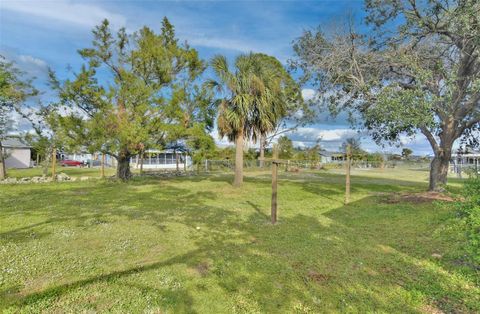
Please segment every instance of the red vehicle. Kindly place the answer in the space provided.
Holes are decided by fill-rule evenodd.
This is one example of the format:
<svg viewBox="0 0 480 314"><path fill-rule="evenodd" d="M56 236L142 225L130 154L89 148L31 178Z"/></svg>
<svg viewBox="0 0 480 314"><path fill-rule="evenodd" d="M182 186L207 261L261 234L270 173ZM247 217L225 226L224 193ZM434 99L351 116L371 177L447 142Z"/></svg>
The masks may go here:
<svg viewBox="0 0 480 314"><path fill-rule="evenodd" d="M80 161L70 160L61 160L60 162L61 166L65 167L68 166L74 166L79 167L84 165L84 163Z"/></svg>

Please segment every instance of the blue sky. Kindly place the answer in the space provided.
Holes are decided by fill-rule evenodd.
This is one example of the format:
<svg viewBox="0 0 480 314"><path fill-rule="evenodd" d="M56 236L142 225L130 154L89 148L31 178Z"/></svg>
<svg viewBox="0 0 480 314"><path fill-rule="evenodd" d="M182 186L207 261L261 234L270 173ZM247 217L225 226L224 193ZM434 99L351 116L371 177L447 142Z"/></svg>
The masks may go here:
<svg viewBox="0 0 480 314"><path fill-rule="evenodd" d="M275 56L284 63L292 56L291 42L301 35L302 31L343 19L348 14L353 13L357 18L361 18L363 1L359 0L313 1L118 1L74 1L66 0L44 1L1 0L0 5L0 53L8 59L13 60L24 70L37 78L36 82L40 87L44 86L46 79L45 73L48 66L54 69L61 78L67 76L67 67L78 68L81 63L81 59L76 52L80 48L89 47L91 40L91 29L103 19L108 18L115 29L125 25L128 31L132 32L145 25L159 31L162 16L167 16L176 28L177 36L181 41L185 40L199 51L202 58L207 59L218 53L223 54L231 59L240 53L249 51L262 52ZM288 134L297 146L312 146L321 136L321 145L329 150L336 150L346 138L357 134L341 116L335 120L323 113L316 124L299 129L296 133ZM413 149L416 154L431 154L431 148L421 135L413 139L405 138L401 139L404 145ZM362 136L362 143L365 149L372 151L398 151L402 148L394 147L381 148L377 146L366 136ZM304 86L305 97L314 93L309 86ZM224 140L218 140L219 144L226 144Z"/></svg>

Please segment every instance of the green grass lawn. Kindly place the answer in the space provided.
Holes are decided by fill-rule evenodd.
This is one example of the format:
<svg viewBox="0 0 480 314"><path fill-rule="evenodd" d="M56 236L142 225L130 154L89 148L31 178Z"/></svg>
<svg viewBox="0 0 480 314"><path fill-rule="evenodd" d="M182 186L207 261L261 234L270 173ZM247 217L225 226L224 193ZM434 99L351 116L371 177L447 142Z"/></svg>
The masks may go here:
<svg viewBox="0 0 480 314"><path fill-rule="evenodd" d="M401 313L480 312L480 274L461 263L461 240L448 228L455 214L453 205L444 203L392 201L390 193L425 191L428 172L415 170L369 171L355 170L352 179L352 203L343 206L344 176L338 172L281 173L279 188L279 223L273 227L269 222L270 190L269 172L248 172L243 189L231 187L232 175L219 173L201 176L168 179L138 178L129 183L99 181L0 186L0 309L7 313L27 312L206 313L270 313L371 312ZM460 189L459 181L452 183L451 191Z"/></svg>
<svg viewBox="0 0 480 314"><path fill-rule="evenodd" d="M92 168L84 167L62 167L59 163L56 169L56 173L60 173L62 172L72 177L78 177L85 176L95 178L99 178L101 175L101 171L99 167ZM10 177L17 177L15 178L27 177L42 176L43 172L43 168L39 167L23 169L8 169L6 174ZM111 176L115 175L115 169L106 167L105 170L105 176ZM51 168L49 168L48 176L51 176Z"/></svg>

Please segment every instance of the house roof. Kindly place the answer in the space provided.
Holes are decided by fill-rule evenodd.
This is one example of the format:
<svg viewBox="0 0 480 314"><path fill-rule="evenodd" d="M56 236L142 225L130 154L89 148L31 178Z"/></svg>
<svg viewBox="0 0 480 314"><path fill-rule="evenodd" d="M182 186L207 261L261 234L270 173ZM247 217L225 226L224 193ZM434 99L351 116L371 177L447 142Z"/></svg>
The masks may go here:
<svg viewBox="0 0 480 314"><path fill-rule="evenodd" d="M2 145L2 147L9 148L31 148L31 146L24 142L22 139L14 137L9 137L1 141Z"/></svg>

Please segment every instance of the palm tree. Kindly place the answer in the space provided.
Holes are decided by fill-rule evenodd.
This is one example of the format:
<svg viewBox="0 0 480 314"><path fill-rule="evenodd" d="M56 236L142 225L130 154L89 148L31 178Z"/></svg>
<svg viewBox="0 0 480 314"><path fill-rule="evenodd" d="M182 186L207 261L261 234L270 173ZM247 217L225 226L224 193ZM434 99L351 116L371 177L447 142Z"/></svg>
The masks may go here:
<svg viewBox="0 0 480 314"><path fill-rule="evenodd" d="M219 99L218 128L220 136L226 136L230 141L235 142L235 175L234 186L240 186L243 181L243 148L245 139L251 139L255 142L259 139L263 138L276 127L278 122L285 116L287 103L292 97L298 99L299 89L294 88L295 84L293 80L287 73L280 62L273 57L257 53L242 54L236 58L233 71L230 70L227 60L224 56L217 56L213 58L211 64L218 81L210 81L209 85L218 89L224 96Z"/></svg>
<svg viewBox="0 0 480 314"><path fill-rule="evenodd" d="M215 56L210 63L219 81L209 81L209 85L218 89L223 95L218 101L219 110L217 123L220 136L226 136L230 141L235 142L236 149L235 156L235 173L234 186L239 187L243 181L243 148L245 139L251 139L255 141L267 131L273 128L282 110L276 105L280 103L278 95L281 88L280 79L274 70L266 64L260 54L251 54L241 55L236 58L233 71L229 69L228 62L224 56Z"/></svg>
<svg viewBox="0 0 480 314"><path fill-rule="evenodd" d="M274 57L259 53L255 55L261 67L259 71L264 82L271 94L270 103L262 104L258 104L261 109L264 104L266 107L263 111L266 116L259 115L253 115L257 118L253 123L256 135L260 140L260 157L264 157L264 153L267 142L267 136L276 130L284 117L289 114L292 109L299 108L298 104L303 102L299 85L293 79L280 62ZM263 167L263 161L260 166Z"/></svg>

